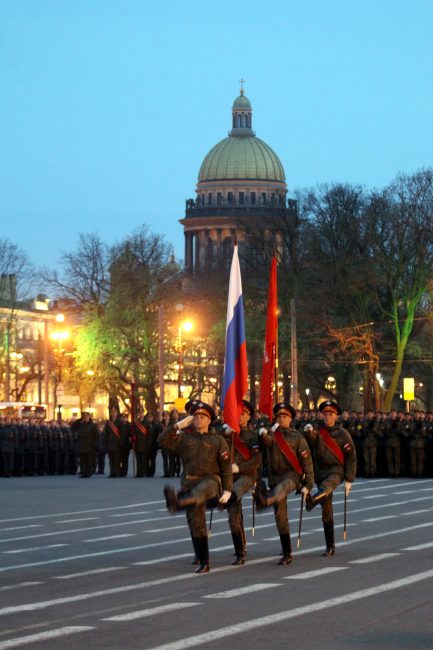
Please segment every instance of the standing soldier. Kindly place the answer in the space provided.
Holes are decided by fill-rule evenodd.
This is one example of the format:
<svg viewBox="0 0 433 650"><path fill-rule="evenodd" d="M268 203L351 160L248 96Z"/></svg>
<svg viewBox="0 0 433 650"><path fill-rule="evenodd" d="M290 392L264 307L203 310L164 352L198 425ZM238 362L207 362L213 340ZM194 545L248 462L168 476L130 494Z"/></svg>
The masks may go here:
<svg viewBox="0 0 433 650"><path fill-rule="evenodd" d="M2 458L3 470L3 476L9 478L12 476L14 467L14 456L17 444L17 433L15 425L11 421L11 417L6 416L0 429L0 450Z"/></svg>
<svg viewBox="0 0 433 650"><path fill-rule="evenodd" d="M131 447L131 426L128 420L128 414L124 412L121 416L122 426L122 433L120 443L120 477L126 477L128 473L128 466L129 458Z"/></svg>
<svg viewBox="0 0 433 650"><path fill-rule="evenodd" d="M151 439L151 432L144 414L144 409L140 406L137 411L137 415L131 427L131 434L132 442L135 453L137 465L136 470L136 478L142 478L148 475L147 473L148 463L148 456L150 451Z"/></svg>
<svg viewBox="0 0 433 650"><path fill-rule="evenodd" d="M337 424L337 419L341 412L339 405L335 401L328 400L319 404L319 410L323 416L323 422L316 431L308 424L304 431L313 453L314 466L316 482L319 488L316 494L307 494L306 505L307 511L311 511L318 502L322 508L322 519L325 535L326 549L323 555L330 557L335 554L334 525L332 500L333 491L345 480L345 495L348 496L356 474L356 453L353 441L348 431Z"/></svg>
<svg viewBox="0 0 433 650"><path fill-rule="evenodd" d="M261 462L261 453L259 436L252 429L249 425L250 421L254 414L254 410L251 404L246 400L242 400L243 408L239 417L240 433L231 430L229 444L231 450L233 478L233 489L232 494L226 505L228 512L229 525L233 541L236 557L232 564L241 565L245 564L246 548L246 537L243 522L242 497L252 489L256 481ZM228 426L225 431L230 432Z"/></svg>
<svg viewBox="0 0 433 650"><path fill-rule="evenodd" d="M92 420L89 412L83 412L81 418L76 420L72 423L71 428L77 434L78 440L77 449L80 461L80 478L90 478L94 470L94 455L98 445L98 429Z"/></svg>
<svg viewBox="0 0 433 650"><path fill-rule="evenodd" d="M385 444L388 473L390 477L396 478L400 476L401 468L401 441L404 425L398 417L396 410L391 410L385 426Z"/></svg>
<svg viewBox="0 0 433 650"><path fill-rule="evenodd" d="M219 496L219 503L227 503L230 497L233 483L230 454L227 444L223 437L208 429L216 414L209 405L199 402L191 408L191 415L165 429L159 436L158 441L161 447L179 455L184 465L181 490L179 494L171 487L166 485L164 492L168 510L172 513L185 508L190 529L195 540L200 563L196 573L206 573L210 570L208 540L206 526L206 501ZM194 432L184 434L182 430L194 422Z"/></svg>
<svg viewBox="0 0 433 650"><path fill-rule="evenodd" d="M377 472L377 455L378 439L380 434L378 430L378 425L373 411L369 410L362 423L363 447L364 471L365 477L370 478L375 477Z"/></svg>
<svg viewBox="0 0 433 650"><path fill-rule="evenodd" d="M427 434L425 423L425 413L417 410L415 414L410 433L410 440L409 444L410 448L410 473L413 478L418 478L422 477L424 473L425 455L426 440Z"/></svg>
<svg viewBox="0 0 433 650"><path fill-rule="evenodd" d="M300 491L306 499L313 486L314 476L311 455L308 445L303 435L291 426L296 412L291 405L281 402L274 406L273 411L277 421L271 428L271 434L264 427L260 430L265 446L269 451L269 474L268 481L271 492L267 492L265 483L261 481L256 492L256 500L259 508L273 506L277 528L279 533L283 551L283 555L278 564L283 566L288 565L292 562L292 555L289 522L287 508L287 496L294 491Z"/></svg>
<svg viewBox="0 0 433 650"><path fill-rule="evenodd" d="M123 434L123 424L116 407L111 407L109 420L106 421L104 428L104 445L107 450L109 459L109 465L110 469L109 478L115 478L120 476L120 456L121 442Z"/></svg>

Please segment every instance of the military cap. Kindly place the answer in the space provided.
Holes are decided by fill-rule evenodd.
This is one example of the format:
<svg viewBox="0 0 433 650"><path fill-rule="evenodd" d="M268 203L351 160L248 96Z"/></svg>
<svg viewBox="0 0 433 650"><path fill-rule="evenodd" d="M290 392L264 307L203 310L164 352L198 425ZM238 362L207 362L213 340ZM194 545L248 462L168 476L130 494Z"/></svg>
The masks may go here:
<svg viewBox="0 0 433 650"><path fill-rule="evenodd" d="M185 409L186 413L189 413L194 405L200 402L196 399L189 399L185 404Z"/></svg>
<svg viewBox="0 0 433 650"><path fill-rule="evenodd" d="M273 408L273 412L275 416L277 416L281 413L285 413L291 416L292 419L296 418L295 417L295 411L293 407L289 404L285 402L278 402Z"/></svg>
<svg viewBox="0 0 433 650"><path fill-rule="evenodd" d="M330 400L326 400L326 401L320 403L319 407L319 411L321 412L330 411L336 413L337 415L341 415L341 409L339 405L334 401Z"/></svg>
<svg viewBox="0 0 433 650"><path fill-rule="evenodd" d="M210 419L212 421L216 418L215 413L213 409L209 405L204 403L200 401L196 401L198 402L192 406L189 412L190 415L195 415L200 413L203 414L207 415Z"/></svg>
<svg viewBox="0 0 433 650"><path fill-rule="evenodd" d="M254 409L250 402L246 400L243 399L242 401L243 407L242 411L248 411L248 412L251 418L252 417L254 416Z"/></svg>

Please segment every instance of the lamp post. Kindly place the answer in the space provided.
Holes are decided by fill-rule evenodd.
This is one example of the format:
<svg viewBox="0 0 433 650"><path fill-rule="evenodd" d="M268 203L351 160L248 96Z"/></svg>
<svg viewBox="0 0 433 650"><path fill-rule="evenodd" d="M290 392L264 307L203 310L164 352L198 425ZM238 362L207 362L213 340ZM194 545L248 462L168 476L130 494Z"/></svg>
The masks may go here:
<svg viewBox="0 0 433 650"><path fill-rule="evenodd" d="M193 326L192 322L187 320L179 323L178 330L178 397L182 397L183 362L183 352L182 333L182 329L184 332L188 332L192 330Z"/></svg>
<svg viewBox="0 0 433 650"><path fill-rule="evenodd" d="M52 339L58 343L57 347L58 377L55 386L55 408L57 408L57 419L61 420L61 409L62 405L58 403L59 397L61 397L64 393L62 382L62 353L65 351L61 344L69 338L69 331L66 329L56 329L51 334ZM65 319L64 314L57 314L56 319L56 323L63 323Z"/></svg>

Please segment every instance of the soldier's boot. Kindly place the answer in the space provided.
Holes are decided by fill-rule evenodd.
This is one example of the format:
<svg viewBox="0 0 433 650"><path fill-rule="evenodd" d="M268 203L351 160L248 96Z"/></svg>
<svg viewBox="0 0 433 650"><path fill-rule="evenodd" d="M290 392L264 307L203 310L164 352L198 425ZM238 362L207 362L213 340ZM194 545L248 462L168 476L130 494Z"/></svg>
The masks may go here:
<svg viewBox="0 0 433 650"><path fill-rule="evenodd" d="M194 573L200 574L209 572L210 568L209 556L208 539L207 537L200 537L196 539L196 544L198 553L199 561L199 566Z"/></svg>
<svg viewBox="0 0 433 650"><path fill-rule="evenodd" d="M176 493L175 489L168 485L164 486L164 495L166 500L166 504L167 508L171 514L175 514L179 510L184 509L190 505L194 505L196 503L196 499L193 497L186 497L180 496Z"/></svg>
<svg viewBox="0 0 433 650"><path fill-rule="evenodd" d="M268 494L266 485L264 481L260 480L257 484L254 491L254 498L257 510L257 511L261 511L267 507L267 502Z"/></svg>
<svg viewBox="0 0 433 650"><path fill-rule="evenodd" d="M332 557L335 553L334 529L334 523L332 519L330 522L323 522L324 531L325 535L326 549L322 556L327 557Z"/></svg>
<svg viewBox="0 0 433 650"><path fill-rule="evenodd" d="M292 563L292 554L290 534L280 534L280 538L283 552L282 556L278 563L278 565L286 566Z"/></svg>
<svg viewBox="0 0 433 650"><path fill-rule="evenodd" d="M192 563L193 567L195 565L199 565L200 563L199 557L198 555L198 551L196 539L192 534L192 531L191 533L191 538L193 546L194 552L194 558Z"/></svg>
<svg viewBox="0 0 433 650"><path fill-rule="evenodd" d="M235 533L231 532L232 537L235 551L236 558L231 564L236 566L245 564L246 548L244 539L244 535L241 533Z"/></svg>
<svg viewBox="0 0 433 650"><path fill-rule="evenodd" d="M312 495L309 492L306 497L306 510L309 512L324 498L327 496L327 491L322 488Z"/></svg>

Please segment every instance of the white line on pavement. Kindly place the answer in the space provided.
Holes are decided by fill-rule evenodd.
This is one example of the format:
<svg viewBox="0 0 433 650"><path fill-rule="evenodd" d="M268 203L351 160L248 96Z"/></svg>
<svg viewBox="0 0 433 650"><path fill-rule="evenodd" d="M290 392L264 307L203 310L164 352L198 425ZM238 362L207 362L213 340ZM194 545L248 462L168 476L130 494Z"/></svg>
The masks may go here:
<svg viewBox="0 0 433 650"><path fill-rule="evenodd" d="M203 597L209 599L214 598L229 598L247 594L254 592L279 586L281 586L281 583L257 583L244 587L221 592L219 592L212 594L206 595Z"/></svg>
<svg viewBox="0 0 433 650"><path fill-rule="evenodd" d="M69 579L104 573L120 570L125 570L127 567L109 567L105 568L97 569L77 573L58 576L54 576L51 578L60 580Z"/></svg>
<svg viewBox="0 0 433 650"><path fill-rule="evenodd" d="M426 543L402 549L400 550L407 551L415 551L422 550L433 547L433 542L429 542L427 543Z"/></svg>
<svg viewBox="0 0 433 650"><path fill-rule="evenodd" d="M350 568L348 567L337 567L327 567L322 569L316 570L295 574L288 576L284 577L284 579L309 579L319 577L323 575L326 575L330 573L336 572Z"/></svg>
<svg viewBox="0 0 433 650"><path fill-rule="evenodd" d="M87 539L83 540L84 542L89 543L111 540L136 536L136 534L134 533L130 533L128 534L122 534L104 537Z"/></svg>
<svg viewBox="0 0 433 650"><path fill-rule="evenodd" d="M398 556L401 554L399 553L384 553L380 554L374 555L368 557L362 558L348 562L351 564L366 564L371 563L385 559Z"/></svg>
<svg viewBox="0 0 433 650"><path fill-rule="evenodd" d="M3 551L3 554L16 554L50 549L62 547L69 546L69 544L63 543L59 544L55 544L36 547L21 549L16 549L7 551Z"/></svg>
<svg viewBox="0 0 433 650"><path fill-rule="evenodd" d="M188 553L184 553L176 555L171 555L167 557L153 559L134 563L134 567L136 565L141 566L158 564L169 561L186 558L187 557L193 557L193 553L192 551ZM212 553L233 549L233 545L223 546L211 549ZM248 547L257 544L254 542L249 542Z"/></svg>
<svg viewBox="0 0 433 650"><path fill-rule="evenodd" d="M277 625L286 621L312 612L316 614L320 610L324 610L338 606L343 606L361 599L370 597L419 582L433 577L433 569L425 572L369 588L349 593L345 593L341 596L332 598L328 600L323 600L290 610L286 610L270 615L255 619L251 619L237 624L220 628L201 634L185 638L169 643L154 647L148 650L182 650L186 648L195 647L218 640L246 632L250 632L255 629L274 624Z"/></svg>
<svg viewBox="0 0 433 650"><path fill-rule="evenodd" d="M27 587L37 585L43 584L43 582L37 581L28 581L30 582L25 582L19 583L12 585L8 585L0 587L0 591L4 591L23 587Z"/></svg>
<svg viewBox="0 0 433 650"><path fill-rule="evenodd" d="M103 508L97 508L79 511L56 513L52 514L36 515L6 519L1 519L0 523L5 523L17 521L25 521L35 519L40 519L58 517L75 516L75 515L106 512L116 510L120 510L136 508L144 506L145 507L149 505L160 504L166 502L163 500L156 500L158 501L153 501L142 503L129 504L120 506L115 506Z"/></svg>
<svg viewBox="0 0 433 650"><path fill-rule="evenodd" d="M32 524L28 525L20 526L6 528L2 528L2 532L10 531L27 529L31 528L42 527L43 524Z"/></svg>
<svg viewBox="0 0 433 650"><path fill-rule="evenodd" d="M190 602L180 602L176 603L173 603L143 610L140 610L121 615L117 615L112 617L100 619L106 621L130 621L172 611L175 611L186 608L200 605L200 603Z"/></svg>
<svg viewBox="0 0 433 650"><path fill-rule="evenodd" d="M93 627L87 626L70 626L52 630L45 632L25 636L1 642L0 643L0 650L7 650L31 643L40 641L44 641L56 638L60 638L66 636L94 629Z"/></svg>
<svg viewBox="0 0 433 650"><path fill-rule="evenodd" d="M362 498L365 500L374 499L382 497L389 496L385 494L373 494L375 495L371 495L365 496ZM395 494L394 492L393 494Z"/></svg>
<svg viewBox="0 0 433 650"><path fill-rule="evenodd" d="M396 518L400 516L400 515L395 514L397 515L385 515L378 517L363 519L362 522L366 522L371 523L384 520Z"/></svg>
<svg viewBox="0 0 433 650"><path fill-rule="evenodd" d="M81 518L73 519L68 519L51 522L53 525L60 524L65 524L74 523L82 521L95 521L100 519L100 517L85 517Z"/></svg>

